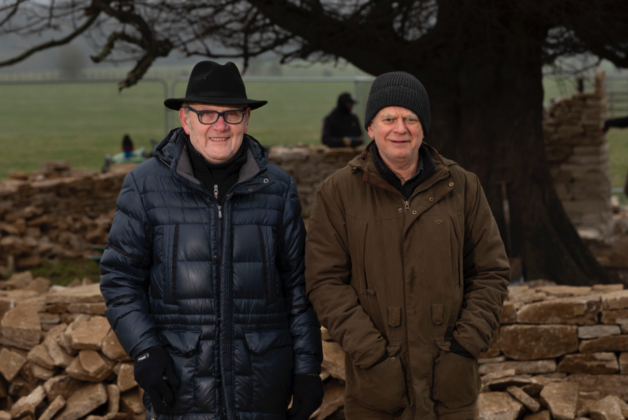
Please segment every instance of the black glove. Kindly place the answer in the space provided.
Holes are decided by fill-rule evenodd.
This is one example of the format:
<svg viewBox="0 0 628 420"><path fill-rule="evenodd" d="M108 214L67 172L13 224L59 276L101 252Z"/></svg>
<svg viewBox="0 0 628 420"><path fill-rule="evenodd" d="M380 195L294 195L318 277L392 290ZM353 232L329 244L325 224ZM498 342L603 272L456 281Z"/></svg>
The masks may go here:
<svg viewBox="0 0 628 420"><path fill-rule="evenodd" d="M312 414L321 406L323 400L324 392L322 381L319 375L295 375L293 387L293 397L292 406L288 411L288 417L292 420L308 420Z"/></svg>
<svg viewBox="0 0 628 420"><path fill-rule="evenodd" d="M459 356L470 358L475 358L454 339L452 338L450 342L450 351L455 354Z"/></svg>
<svg viewBox="0 0 628 420"><path fill-rule="evenodd" d="M151 347L140 355L135 362L134 367L134 376L136 381L139 385L149 396L154 410L159 413L167 413L167 406L174 404L174 396L172 390L180 387L180 382L175 374L172 360L167 351L161 347Z"/></svg>

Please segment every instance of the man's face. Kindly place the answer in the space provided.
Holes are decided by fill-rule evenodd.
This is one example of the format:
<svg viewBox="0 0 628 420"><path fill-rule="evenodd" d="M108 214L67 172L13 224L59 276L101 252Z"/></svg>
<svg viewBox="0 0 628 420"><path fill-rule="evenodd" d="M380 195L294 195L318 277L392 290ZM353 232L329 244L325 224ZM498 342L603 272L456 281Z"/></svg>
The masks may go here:
<svg viewBox="0 0 628 420"><path fill-rule="evenodd" d="M396 163L417 159L418 151L424 137L423 129L418 117L412 111L401 107L392 106L381 109L368 127L368 131L369 137L375 140L378 150L386 162Z"/></svg>
<svg viewBox="0 0 628 420"><path fill-rule="evenodd" d="M201 124L196 113L181 107L179 111L180 120L184 130L189 136L193 147L208 161L212 163L222 163L227 161L235 155L242 143L244 134L247 132L251 109L247 108L246 113L242 122L238 124L230 124L226 123L222 115L215 123L209 125ZM196 103L189 106L197 111L213 111L222 112L230 110L241 110L246 107L239 105L213 105Z"/></svg>

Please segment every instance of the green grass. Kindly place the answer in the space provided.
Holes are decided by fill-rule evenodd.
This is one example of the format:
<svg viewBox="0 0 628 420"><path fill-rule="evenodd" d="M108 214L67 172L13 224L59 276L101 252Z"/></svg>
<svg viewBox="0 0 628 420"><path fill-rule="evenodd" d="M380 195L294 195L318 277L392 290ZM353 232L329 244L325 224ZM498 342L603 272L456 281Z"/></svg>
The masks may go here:
<svg viewBox="0 0 628 420"><path fill-rule="evenodd" d="M37 170L41 161L56 160L69 160L73 168L96 171L102 166L105 154L119 153L122 136L129 133L137 146L150 147L149 139L162 140L164 133L163 86L150 82L141 82L136 86L118 93L116 84L0 85L0 179L5 178L9 172ZM337 95L343 91L353 92L354 86L352 82L303 82L277 83L247 82L247 93L250 98L268 100L269 104L253 112L248 132L265 145L319 144L322 120L335 104ZM628 130L611 130L609 134L612 186L623 187L628 169ZM567 81L559 83L552 79L545 79L545 101L557 96L569 96L573 91L574 85ZM369 84L363 83L359 85L359 103L355 113L362 115ZM178 98L184 96L186 83L178 83L175 94ZM175 112L169 112L170 126L179 126L178 116ZM314 75L323 68L314 66L303 73ZM345 75L338 71L333 76L352 75L356 72L349 69ZM299 74L291 71L291 75Z"/></svg>
<svg viewBox="0 0 628 420"><path fill-rule="evenodd" d="M91 260L83 259L63 259L55 262L47 261L36 267L29 269L34 277L43 277L51 280L51 284L56 285L66 286L77 278L82 280L85 276L98 283L100 279L100 271L98 263ZM6 278L10 277L12 273L8 273Z"/></svg>

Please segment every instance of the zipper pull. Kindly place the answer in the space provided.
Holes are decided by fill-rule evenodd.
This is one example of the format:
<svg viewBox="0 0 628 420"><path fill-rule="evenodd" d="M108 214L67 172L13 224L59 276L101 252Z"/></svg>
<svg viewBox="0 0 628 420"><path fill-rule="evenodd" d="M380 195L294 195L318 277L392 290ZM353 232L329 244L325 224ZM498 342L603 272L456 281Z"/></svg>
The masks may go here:
<svg viewBox="0 0 628 420"><path fill-rule="evenodd" d="M218 186L216 183L214 186L214 196L217 201L218 198Z"/></svg>
<svg viewBox="0 0 628 420"><path fill-rule="evenodd" d="M222 217L222 206L218 206L219 215L219 219L222 219L223 215Z"/></svg>
<svg viewBox="0 0 628 420"><path fill-rule="evenodd" d="M404 201L405 205L405 210L409 210L410 208L409 203L409 199L408 201Z"/></svg>

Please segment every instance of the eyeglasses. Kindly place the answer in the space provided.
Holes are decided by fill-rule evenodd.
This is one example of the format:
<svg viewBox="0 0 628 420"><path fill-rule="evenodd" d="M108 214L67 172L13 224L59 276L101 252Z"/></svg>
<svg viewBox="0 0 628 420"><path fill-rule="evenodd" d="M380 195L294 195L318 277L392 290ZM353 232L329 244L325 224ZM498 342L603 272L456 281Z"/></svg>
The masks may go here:
<svg viewBox="0 0 628 420"><path fill-rule="evenodd" d="M216 123L222 115L224 121L229 124L238 124L242 122L246 113L247 109L241 110L231 110L220 112L209 110L204 110L198 111L188 106L186 106L187 109L197 114L200 123L206 125L210 125Z"/></svg>

